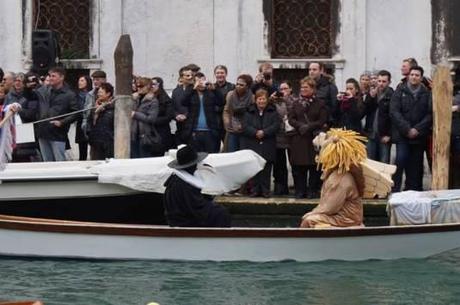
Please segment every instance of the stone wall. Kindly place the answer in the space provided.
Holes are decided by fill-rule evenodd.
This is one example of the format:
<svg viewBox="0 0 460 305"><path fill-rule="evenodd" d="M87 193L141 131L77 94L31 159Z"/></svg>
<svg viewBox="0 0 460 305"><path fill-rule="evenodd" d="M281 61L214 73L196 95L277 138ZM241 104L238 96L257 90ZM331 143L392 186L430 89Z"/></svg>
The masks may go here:
<svg viewBox="0 0 460 305"><path fill-rule="evenodd" d="M166 89L172 89L175 85L180 67L189 63L195 63L202 67L204 73L211 76L213 67L218 64L226 64L229 69L229 80L234 82L237 75L244 72L255 76L259 62L271 59L276 66L297 67L304 65L307 59L279 60L269 58L266 21L263 15L263 0L93 0L90 49L91 60L79 62L77 66L94 70L100 68L108 71L109 81L114 82L114 72L113 53L120 34L130 34L134 49L134 70L137 74L163 77ZM336 63L337 71L336 78L338 87L343 87L346 77L358 77L362 71L386 68L394 75L394 84L400 77L399 67L403 58L414 56L429 74L431 70L430 51L432 41L431 0L340 0L338 17L339 21L335 53L329 61ZM30 34L32 27L31 13L32 0L1 0L0 5L0 66L6 70L24 70L30 67Z"/></svg>

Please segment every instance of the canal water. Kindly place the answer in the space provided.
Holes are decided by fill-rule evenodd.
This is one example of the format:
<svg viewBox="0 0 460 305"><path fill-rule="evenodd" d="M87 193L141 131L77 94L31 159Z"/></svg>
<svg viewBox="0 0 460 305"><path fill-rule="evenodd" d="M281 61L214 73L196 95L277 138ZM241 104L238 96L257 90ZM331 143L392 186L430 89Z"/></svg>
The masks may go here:
<svg viewBox="0 0 460 305"><path fill-rule="evenodd" d="M460 251L456 250L429 259L407 259L387 261L342 262L338 261L329 261L314 263L283 262L263 263L237 262L222 263L208 262L136 261L97 261L0 258L0 300L39 299L47 305L77 304L86 305L142 305L154 301L162 305L196 305L200 304L221 305L295 305L299 304L320 305L366 304L379 305L460 304Z"/></svg>

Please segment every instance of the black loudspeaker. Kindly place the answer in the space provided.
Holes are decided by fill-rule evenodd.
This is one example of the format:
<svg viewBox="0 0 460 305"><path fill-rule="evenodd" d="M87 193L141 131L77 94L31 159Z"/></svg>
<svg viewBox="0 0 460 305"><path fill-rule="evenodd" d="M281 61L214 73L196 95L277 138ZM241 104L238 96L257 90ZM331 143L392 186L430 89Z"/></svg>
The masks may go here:
<svg viewBox="0 0 460 305"><path fill-rule="evenodd" d="M33 70L42 75L47 73L50 68L56 66L59 61L60 51L58 41L58 33L50 30L39 29L32 32L32 54Z"/></svg>

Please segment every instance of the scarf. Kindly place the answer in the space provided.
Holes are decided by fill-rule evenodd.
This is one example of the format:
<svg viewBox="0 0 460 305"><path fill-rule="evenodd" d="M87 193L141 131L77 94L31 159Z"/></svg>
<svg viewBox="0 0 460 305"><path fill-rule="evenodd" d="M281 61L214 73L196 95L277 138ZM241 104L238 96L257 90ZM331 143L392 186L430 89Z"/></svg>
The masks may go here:
<svg viewBox="0 0 460 305"><path fill-rule="evenodd" d="M202 189L204 186L204 180L199 176L197 172L194 173L197 175L192 175L186 171L182 170L173 169L173 173L177 176L182 180L191 185L199 189Z"/></svg>
<svg viewBox="0 0 460 305"><path fill-rule="evenodd" d="M252 96L253 96L252 92L248 89L244 95L240 97L237 93L236 89L231 92L229 100L229 108L231 115L231 122L230 124L233 130L238 133L242 131L242 122L244 115L244 111L241 111L241 109L245 109L252 104Z"/></svg>

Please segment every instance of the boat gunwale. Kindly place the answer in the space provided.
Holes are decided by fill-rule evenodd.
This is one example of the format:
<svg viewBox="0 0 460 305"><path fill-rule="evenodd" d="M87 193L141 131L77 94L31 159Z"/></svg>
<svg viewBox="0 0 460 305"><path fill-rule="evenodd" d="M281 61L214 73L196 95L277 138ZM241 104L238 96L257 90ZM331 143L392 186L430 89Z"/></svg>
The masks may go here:
<svg viewBox="0 0 460 305"><path fill-rule="evenodd" d="M166 237L189 238L302 238L327 238L373 236L449 232L456 231L460 231L460 223L399 226L365 227L337 228L323 228L319 229L303 228L251 228L247 227L217 228L193 228L144 225L101 223L70 221L21 217L0 215L0 229L39 232L100 235L113 235L143 237Z"/></svg>

